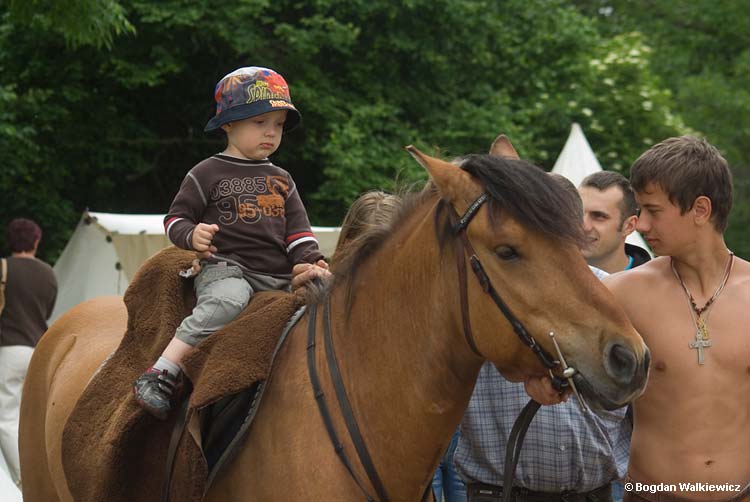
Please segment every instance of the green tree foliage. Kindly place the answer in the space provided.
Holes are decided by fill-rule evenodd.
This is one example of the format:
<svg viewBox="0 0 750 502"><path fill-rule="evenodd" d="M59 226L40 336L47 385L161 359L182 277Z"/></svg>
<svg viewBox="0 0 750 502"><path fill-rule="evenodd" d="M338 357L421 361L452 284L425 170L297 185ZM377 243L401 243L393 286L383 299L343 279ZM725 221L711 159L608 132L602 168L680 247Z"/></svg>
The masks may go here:
<svg viewBox="0 0 750 502"><path fill-rule="evenodd" d="M1 0L2 11L7 11L11 20L33 31L50 31L62 36L71 46L90 45L111 47L115 36L134 32L134 28L127 19L123 8L116 0Z"/></svg>
<svg viewBox="0 0 750 502"><path fill-rule="evenodd" d="M729 0L718 2L707 0L682 1L678 0L655 1L649 0L601 0L596 2L584 1L577 2L583 13L596 19L599 30L605 37L637 30L642 33L645 41L654 49L652 56L654 70L674 96L675 107L689 126L703 135L721 150L731 165L735 179L735 194L734 207L726 237L728 245L737 253L745 258L750 257L750 118L750 33L747 29L748 5L747 0Z"/></svg>
<svg viewBox="0 0 750 502"><path fill-rule="evenodd" d="M672 98L651 70L652 53L639 34L601 35L595 22L561 0L408 0L403 2L349 0L196 2L192 0L91 0L90 13L103 5L115 5L113 17L102 17L103 26L109 26L109 49L89 42L97 36L78 39L21 12L3 15L0 31L0 145L3 154L0 182L3 197L15 201L0 208L0 224L22 212L41 221L46 232L47 256L54 257L85 206L99 211L164 212L186 171L199 160L224 148L221 135L204 135L202 128L213 113L212 92L217 79L236 67L249 65L268 66L280 71L290 83L293 99L304 115L303 127L287 136L274 160L294 174L315 224L337 224L348 205L361 191L424 178L424 174L402 149L409 144L446 156L485 151L498 132L508 133L523 156L549 168L560 151L572 121L581 122L606 168L625 169L651 140L685 131L672 106Z"/></svg>

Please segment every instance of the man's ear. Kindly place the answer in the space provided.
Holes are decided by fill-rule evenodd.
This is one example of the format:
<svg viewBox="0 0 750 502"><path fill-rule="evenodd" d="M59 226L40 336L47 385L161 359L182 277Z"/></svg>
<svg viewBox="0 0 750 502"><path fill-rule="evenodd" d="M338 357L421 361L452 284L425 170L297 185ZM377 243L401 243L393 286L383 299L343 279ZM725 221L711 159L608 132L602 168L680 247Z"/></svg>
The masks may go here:
<svg viewBox="0 0 750 502"><path fill-rule="evenodd" d="M712 203L709 197L703 195L698 197L697 197L693 204L692 209L694 213L694 221L699 227L709 223L712 213Z"/></svg>
<svg viewBox="0 0 750 502"><path fill-rule="evenodd" d="M624 220L621 226L621 233L623 237L627 237L629 235L634 231L635 231L638 220L638 216L632 215Z"/></svg>
<svg viewBox="0 0 750 502"><path fill-rule="evenodd" d="M229 122L225 124L223 124L220 126L222 130L226 133L227 133L231 130L233 122Z"/></svg>

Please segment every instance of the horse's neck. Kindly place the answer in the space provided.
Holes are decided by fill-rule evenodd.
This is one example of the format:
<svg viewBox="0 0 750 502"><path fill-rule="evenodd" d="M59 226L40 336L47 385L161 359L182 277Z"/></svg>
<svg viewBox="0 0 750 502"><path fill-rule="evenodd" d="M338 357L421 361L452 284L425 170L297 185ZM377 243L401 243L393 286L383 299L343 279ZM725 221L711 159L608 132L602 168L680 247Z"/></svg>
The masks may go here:
<svg viewBox="0 0 750 502"><path fill-rule="evenodd" d="M429 475L443 453L468 403L481 363L470 351L462 335L457 275L451 252L439 253L431 213L423 210L415 227L398 231L360 270L354 285L355 294L348 321L343 314L345 307L345 293L339 288L332 295L333 330L336 350L355 413L370 433L365 439L372 447L374 459L380 469L391 469L387 479L402 477L403 483L415 487L424 480L404 479L422 470ZM408 464L413 469L398 469Z"/></svg>

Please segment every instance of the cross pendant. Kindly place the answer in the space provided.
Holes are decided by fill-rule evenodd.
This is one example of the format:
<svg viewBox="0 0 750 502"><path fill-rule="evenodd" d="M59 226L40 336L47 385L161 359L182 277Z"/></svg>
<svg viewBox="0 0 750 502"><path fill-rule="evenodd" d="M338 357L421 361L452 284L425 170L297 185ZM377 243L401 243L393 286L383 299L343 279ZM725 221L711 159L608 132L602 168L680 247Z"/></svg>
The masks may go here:
<svg viewBox="0 0 750 502"><path fill-rule="evenodd" d="M701 339L701 333L699 332L697 336L696 340L689 343L689 347L692 349L697 349L698 353L698 365L705 365L703 348L707 348L712 346L710 339Z"/></svg>

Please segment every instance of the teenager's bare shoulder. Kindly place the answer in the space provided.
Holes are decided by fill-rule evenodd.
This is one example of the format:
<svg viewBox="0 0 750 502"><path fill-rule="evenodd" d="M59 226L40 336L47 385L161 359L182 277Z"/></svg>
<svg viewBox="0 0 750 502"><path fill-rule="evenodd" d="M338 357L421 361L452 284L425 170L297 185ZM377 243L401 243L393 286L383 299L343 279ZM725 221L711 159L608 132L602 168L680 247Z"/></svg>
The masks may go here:
<svg viewBox="0 0 750 502"><path fill-rule="evenodd" d="M735 256L734 260L732 273L731 273L729 285L739 290L741 295L749 299L750 299L750 262Z"/></svg>
<svg viewBox="0 0 750 502"><path fill-rule="evenodd" d="M658 257L633 269L612 274L603 279L603 283L612 291L616 294L626 290L630 291L635 290L639 290L645 287L653 287L654 284L667 277L670 270L670 262L668 257Z"/></svg>

